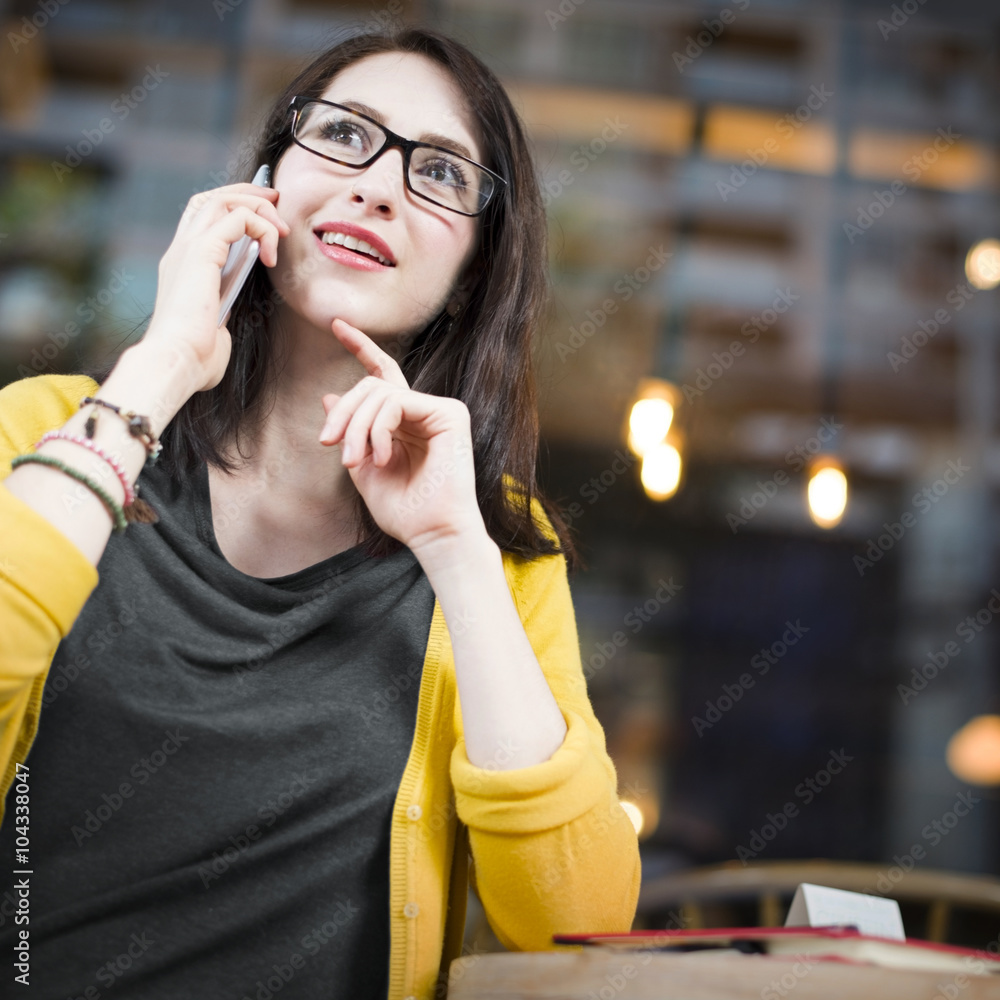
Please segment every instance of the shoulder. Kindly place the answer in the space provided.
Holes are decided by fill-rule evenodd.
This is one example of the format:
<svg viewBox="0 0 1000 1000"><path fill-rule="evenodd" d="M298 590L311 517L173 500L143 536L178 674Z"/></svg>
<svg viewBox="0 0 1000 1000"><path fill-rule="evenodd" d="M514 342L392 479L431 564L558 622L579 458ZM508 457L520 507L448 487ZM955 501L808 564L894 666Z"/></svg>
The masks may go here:
<svg viewBox="0 0 1000 1000"><path fill-rule="evenodd" d="M554 586L561 590L567 587L567 569L566 558L562 553L542 554L529 558L509 552L503 552L503 559L506 576L518 608L526 609L536 605ZM541 533L558 545L559 538L541 502L536 498L531 498L530 515ZM523 503L525 492L509 477L504 481L510 497Z"/></svg>
<svg viewBox="0 0 1000 1000"><path fill-rule="evenodd" d="M97 390L100 385L92 378L85 375L53 375L32 376L11 382L0 390L0 404L5 414L13 407L20 407L29 413L67 413L67 416L78 408L80 399Z"/></svg>
<svg viewBox="0 0 1000 1000"><path fill-rule="evenodd" d="M86 375L39 375L15 381L0 389L0 466L6 467L13 456L30 448L45 431L62 425L78 409L80 400L98 389L100 384ZM0 468L0 474L5 475L9 469Z"/></svg>
<svg viewBox="0 0 1000 1000"><path fill-rule="evenodd" d="M545 537L559 545L559 538L543 506L537 497L532 497L530 505L531 518ZM504 475L504 485L507 496L513 504L523 504L525 496L523 486L509 475Z"/></svg>

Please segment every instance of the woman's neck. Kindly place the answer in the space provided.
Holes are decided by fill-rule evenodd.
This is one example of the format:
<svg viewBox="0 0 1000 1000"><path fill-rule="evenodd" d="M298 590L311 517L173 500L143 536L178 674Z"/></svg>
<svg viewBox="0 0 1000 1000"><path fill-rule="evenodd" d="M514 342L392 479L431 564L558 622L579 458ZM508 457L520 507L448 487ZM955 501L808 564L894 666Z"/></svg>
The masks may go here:
<svg viewBox="0 0 1000 1000"><path fill-rule="evenodd" d="M320 331L300 322L275 324L275 380L253 432L252 443L242 443L247 458L243 460L232 450L238 464L237 477L256 483L262 482L268 491L306 507L330 509L331 504L353 503L355 488L339 459L340 447L321 444L318 439L326 417L321 397L328 393L344 394L366 374L363 367L328 331L324 337Z"/></svg>
<svg viewBox="0 0 1000 1000"><path fill-rule="evenodd" d="M331 331L325 340L315 330L284 327L276 337L276 373L273 389L263 403L260 417L241 440L245 459L231 445L226 454L235 461L236 469L230 476L211 466L208 475L216 537L224 556L241 572L263 578L282 576L319 562L362 541L356 516L357 490L340 460L340 447L320 444L319 435L326 418L321 396L331 392L343 394L365 375L364 367L338 343Z"/></svg>

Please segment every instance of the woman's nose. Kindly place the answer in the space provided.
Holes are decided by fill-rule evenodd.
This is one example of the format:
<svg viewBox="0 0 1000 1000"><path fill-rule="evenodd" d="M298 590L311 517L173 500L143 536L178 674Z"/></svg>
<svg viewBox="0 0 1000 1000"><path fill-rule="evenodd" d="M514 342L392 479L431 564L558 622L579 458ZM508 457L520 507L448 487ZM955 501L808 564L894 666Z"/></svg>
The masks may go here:
<svg viewBox="0 0 1000 1000"><path fill-rule="evenodd" d="M352 201L365 205L368 210L391 216L395 214L404 195L405 181L403 173L404 167L402 151L395 148L389 148L373 162L359 171L359 175L351 187Z"/></svg>

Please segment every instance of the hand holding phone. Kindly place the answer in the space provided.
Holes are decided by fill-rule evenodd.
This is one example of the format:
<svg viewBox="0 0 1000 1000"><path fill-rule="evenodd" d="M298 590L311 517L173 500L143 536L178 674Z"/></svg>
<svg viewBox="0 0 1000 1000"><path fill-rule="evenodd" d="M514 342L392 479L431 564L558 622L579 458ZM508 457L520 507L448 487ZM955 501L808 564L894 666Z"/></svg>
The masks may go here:
<svg viewBox="0 0 1000 1000"><path fill-rule="evenodd" d="M231 246L227 258L221 272L220 307L217 325L221 327L224 323L231 308L247 279L260 251L260 242L245 235ZM270 186L270 170L268 165L261 165L252 180L252 184L265 187Z"/></svg>

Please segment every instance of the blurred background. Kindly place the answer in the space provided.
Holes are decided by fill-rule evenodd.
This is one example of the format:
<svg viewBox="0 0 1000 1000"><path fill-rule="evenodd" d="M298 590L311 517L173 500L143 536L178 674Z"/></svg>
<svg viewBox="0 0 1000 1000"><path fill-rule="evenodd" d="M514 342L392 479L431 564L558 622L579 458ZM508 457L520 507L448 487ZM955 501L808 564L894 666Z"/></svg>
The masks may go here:
<svg viewBox="0 0 1000 1000"><path fill-rule="evenodd" d="M640 838L646 880L710 862L826 858L1000 875L1000 565L997 550L1000 211L998 185L1000 8L994 1L800 2L793 0L402 0L355 4L297 0L6 0L0 19L0 384L43 372L70 372L137 339L154 303L157 264L192 193L239 180L247 140L276 91L312 56L348 32L418 21L469 43L503 78L529 126L550 221L551 311L538 347L544 488L565 506L585 563L572 580L589 689Z"/></svg>

